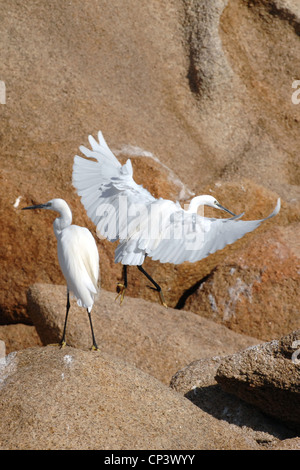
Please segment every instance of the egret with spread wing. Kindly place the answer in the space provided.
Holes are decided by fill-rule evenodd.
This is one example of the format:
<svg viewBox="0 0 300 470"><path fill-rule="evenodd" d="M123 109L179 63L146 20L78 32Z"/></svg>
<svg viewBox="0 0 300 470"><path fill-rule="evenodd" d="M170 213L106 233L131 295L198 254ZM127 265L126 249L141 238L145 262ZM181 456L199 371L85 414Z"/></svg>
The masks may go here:
<svg viewBox="0 0 300 470"><path fill-rule="evenodd" d="M90 218L97 227L97 233L111 241L120 240L115 252L115 261L124 265L124 283L119 285L122 303L127 283L127 265L135 265L150 280L159 294L161 303L166 306L161 288L142 267L146 255L163 263L181 264L186 261L196 262L234 242L255 229L264 221L276 215L280 209L280 199L278 199L275 210L265 219L250 221L240 220L243 214L237 216L222 206L212 195L197 196L192 199L187 210L183 209L179 203L152 196L145 188L134 181L132 165L130 159L122 166L108 146L101 132L98 132L98 143L92 136L88 137L92 150L80 145L80 149L86 158L76 155L74 159L73 172L73 183ZM203 205L210 206L227 212L234 217L225 219L207 218L197 214L198 207Z"/></svg>
<svg viewBox="0 0 300 470"><path fill-rule="evenodd" d="M58 258L60 266L67 283L67 303L63 334L62 339L60 343L63 348L66 344L65 338L66 334L67 319L70 307L69 294L71 292L76 296L78 305L86 308L88 313L92 335L93 343L92 349L98 350L94 334L91 316L91 311L94 303L94 299L98 289L97 287L99 274L99 254L95 240L88 228L72 225L72 213L67 203L62 199L52 199L46 203L32 206L24 207L23 210L34 209L43 209L52 210L57 212L61 215L53 221L53 226L54 232L57 239L57 244Z"/></svg>

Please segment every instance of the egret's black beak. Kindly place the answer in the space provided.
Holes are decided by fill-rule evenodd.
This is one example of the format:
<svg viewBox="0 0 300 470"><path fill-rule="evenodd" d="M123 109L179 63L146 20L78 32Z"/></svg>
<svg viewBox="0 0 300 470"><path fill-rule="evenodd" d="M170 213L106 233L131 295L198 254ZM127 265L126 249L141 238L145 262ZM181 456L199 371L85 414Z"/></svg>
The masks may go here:
<svg viewBox="0 0 300 470"><path fill-rule="evenodd" d="M221 204L218 203L217 205L218 207L219 208L225 211L226 212L227 212L233 216L236 217L236 214L235 214L221 205Z"/></svg>
<svg viewBox="0 0 300 470"><path fill-rule="evenodd" d="M30 206L22 208L22 210L40 209L47 208L51 205L47 204L40 204L32 206Z"/></svg>

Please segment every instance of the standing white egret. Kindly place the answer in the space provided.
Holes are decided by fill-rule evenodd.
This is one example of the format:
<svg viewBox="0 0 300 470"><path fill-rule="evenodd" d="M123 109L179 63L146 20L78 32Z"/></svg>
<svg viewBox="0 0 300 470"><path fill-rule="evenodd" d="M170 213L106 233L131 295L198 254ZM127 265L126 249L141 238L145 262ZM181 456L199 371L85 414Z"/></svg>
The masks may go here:
<svg viewBox="0 0 300 470"><path fill-rule="evenodd" d="M134 182L132 166L130 159L122 166L107 145L101 132L98 131L98 143L92 136L88 137L92 150L80 145L80 150L88 159L76 155L74 159L73 172L73 183L90 218L97 227L97 233L111 241L120 240L115 252L115 261L124 264L124 284L119 284L122 303L127 283L127 265L135 265L154 285L160 296L161 303L166 306L161 288L142 267L146 255L163 263L179 264L186 261L196 262L234 242L255 229L265 220L276 215L280 209L280 198L274 212L264 219L251 221L239 220L243 214L236 216L210 195L197 196L192 199L187 210L183 209L178 202L153 197L146 189ZM202 205L207 205L230 213L234 217L226 219L219 219L203 217L197 214L197 208Z"/></svg>
<svg viewBox="0 0 300 470"><path fill-rule="evenodd" d="M54 232L57 239L57 246L58 258L60 266L67 283L67 301L63 335L60 343L63 348L66 344L65 338L68 315L70 307L69 294L70 292L74 294L77 300L78 305L87 309L92 335L93 344L92 349L98 350L94 334L91 316L91 312L93 305L95 296L98 290L99 266L99 255L96 243L90 231L86 228L75 225L71 225L72 221L72 213L67 203L62 199L52 199L46 203L32 206L24 207L23 210L34 209L43 209L52 210L57 212L61 215L53 221L53 226Z"/></svg>

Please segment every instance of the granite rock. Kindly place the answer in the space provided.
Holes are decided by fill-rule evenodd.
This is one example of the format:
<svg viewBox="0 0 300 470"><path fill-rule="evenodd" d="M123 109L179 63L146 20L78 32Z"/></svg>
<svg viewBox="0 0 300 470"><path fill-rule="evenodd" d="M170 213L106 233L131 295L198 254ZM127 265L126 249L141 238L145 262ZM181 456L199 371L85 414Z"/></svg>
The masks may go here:
<svg viewBox="0 0 300 470"><path fill-rule="evenodd" d="M287 226L271 227L264 231L258 231L234 251L227 255L195 289L187 299L184 307L217 322L222 324L235 331L259 338L266 341L279 337L297 328L300 323L299 298L300 282L300 254L299 237L300 223L295 223Z"/></svg>
<svg viewBox="0 0 300 470"><path fill-rule="evenodd" d="M300 429L300 362L299 358L300 350L300 329L283 337L279 340L275 340L247 348L245 350L229 356L222 361L216 373L216 380L221 386L224 391L231 393L262 410L266 414L276 418L292 429L299 433Z"/></svg>
<svg viewBox="0 0 300 470"><path fill-rule="evenodd" d="M238 430L242 430L244 434L249 436L249 439L254 439L263 449L269 449L274 446L283 444L286 441L294 438L295 433L275 419L267 416L260 410L236 396L223 390L217 382L215 378L218 369L226 357L215 356L210 358L204 358L193 362L177 372L172 378L170 383L170 387L190 400L193 404L221 421L228 422Z"/></svg>
<svg viewBox="0 0 300 470"><path fill-rule="evenodd" d="M0 449L5 450L142 450L148 450L235 449L258 449L257 444L238 433L226 423L220 423L210 415L196 408L191 402L170 389L159 381L120 359L113 358L106 354L93 351L84 351L68 347L61 349L55 346L31 348L8 355L0 365L0 408L1 412L0 435Z"/></svg>
<svg viewBox="0 0 300 470"><path fill-rule="evenodd" d="M125 296L122 306L115 299L115 294L101 289L92 310L92 317L96 339L100 350L113 356L122 358L138 367L167 384L174 373L179 369L194 360L203 357L208 357L214 354L228 354L241 350L250 345L257 344L257 339L235 333L224 327L190 312L176 310L169 308L140 299L136 299ZM64 324L66 297L66 287L36 284L28 290L28 312L44 345L58 342L61 338ZM76 302L73 298L67 326L66 341L71 346L89 350L92 344L89 321L85 309L78 307Z"/></svg>

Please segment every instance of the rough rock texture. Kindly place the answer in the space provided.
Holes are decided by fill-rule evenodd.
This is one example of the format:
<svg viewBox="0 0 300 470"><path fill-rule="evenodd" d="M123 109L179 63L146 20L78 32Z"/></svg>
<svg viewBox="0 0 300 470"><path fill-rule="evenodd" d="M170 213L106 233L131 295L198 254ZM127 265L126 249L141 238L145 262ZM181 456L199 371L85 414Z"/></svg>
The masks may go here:
<svg viewBox="0 0 300 470"><path fill-rule="evenodd" d="M57 197L64 197L74 210L74 222L93 228L71 184L72 162L80 144L87 144L87 136L101 129L111 147L120 155L151 154L172 171L171 178L179 179L196 194L212 191L223 203L235 211L240 204L250 218L257 212L253 200L262 205L258 212L264 215L273 207L278 195L284 200L284 224L299 221L299 130L300 106L292 103L292 83L297 77L299 59L299 6L294 0L210 1L171 0L167 5L153 0L127 1L92 0L83 4L77 0L70 2L25 2L1 0L0 46L2 70L0 79L6 83L6 105L1 105L0 128L1 177L2 196L0 204L1 240L0 323L29 322L26 312L26 289L34 282L61 283L62 279L56 258L56 248L51 226L53 214L24 214L18 209L24 205ZM219 254L194 266L161 266L148 260L146 266L165 288L168 303L174 307L184 293L219 264ZM99 240L104 288L113 291L122 271L113 262L113 247ZM156 300L153 292L144 289L145 281L132 269L129 295L144 295L150 300ZM157 170L144 159L140 182L151 189L152 183L157 181ZM156 190L161 196L175 197L164 177ZM246 176L253 190L245 193L241 182ZM222 188L214 187L225 182L232 187L226 198ZM262 197L267 191L273 196L266 200ZM278 216L276 224L283 223Z"/></svg>
<svg viewBox="0 0 300 470"><path fill-rule="evenodd" d="M280 339L251 347L224 359L217 370L216 379L225 391L232 393L259 408L265 413L278 419L299 433L300 429L300 362L299 358L300 352L300 329Z"/></svg>
<svg viewBox="0 0 300 470"><path fill-rule="evenodd" d="M6 361L0 365L0 409L1 413L0 434L0 449L7 450L23 449L46 450L69 449L74 450L101 449L132 450L136 449L171 450L210 449L257 449L258 445L254 440L250 440L227 423L221 423L213 417L197 408L190 402L155 379L121 360L99 352L88 352L67 347L63 349L53 346L42 348L27 349L7 356Z"/></svg>
<svg viewBox="0 0 300 470"><path fill-rule="evenodd" d="M283 440L282 442L276 443L272 449L273 450L300 450L300 438L298 437L299 438L295 437L297 438L287 439Z"/></svg>
<svg viewBox="0 0 300 470"><path fill-rule="evenodd" d="M184 307L205 317L223 324L237 332L249 334L263 340L271 340L298 328L300 321L299 301L300 279L300 247L299 242L300 224L296 223L285 227L271 228L264 232L259 232L233 253L226 257L199 286L195 286L195 292L188 297Z"/></svg>
<svg viewBox="0 0 300 470"><path fill-rule="evenodd" d="M5 344L6 350L6 354L15 351L29 347L42 345L41 340L37 332L35 327L32 325L27 325L20 323L18 324L4 325L0 325L0 338Z"/></svg>
<svg viewBox="0 0 300 470"><path fill-rule="evenodd" d="M190 312L167 309L158 304L154 304L141 299L134 299L125 296L123 304L119 306L119 301L115 301L115 294L101 290L92 311L92 319L97 343L101 351L108 353L113 356L120 357L136 366L167 384L172 376L178 369L199 358L217 354L221 355L230 354L243 349L247 346L257 344L258 340L231 331L224 327ZM33 285L28 292L28 313L38 332L43 344L56 343L61 339L64 324L66 297L66 290L65 286ZM87 349L93 346L87 312L73 301L68 320L66 340L69 345L78 348Z"/></svg>
<svg viewBox="0 0 300 470"><path fill-rule="evenodd" d="M247 176L270 188L289 193L293 197L299 194L299 156L298 149L300 109L292 103L293 83L298 74L296 63L299 59L299 30L300 18L299 5L296 1L264 0L247 1L241 0L219 0L212 2L186 0L186 26L185 31L190 53L189 79L191 88L198 100L201 132L212 156L215 170L225 178L242 177Z"/></svg>
<svg viewBox="0 0 300 470"><path fill-rule="evenodd" d="M224 357L219 356L215 356L210 358L204 358L193 362L177 372L172 378L170 383L170 387L183 395L190 400L193 404L221 421L227 422L238 429L243 430L244 434L255 440L265 448L272 448L273 446L282 444L293 435L292 431L274 419L266 417L261 411L237 397L224 391L216 381L215 376L219 366L223 363Z"/></svg>
<svg viewBox="0 0 300 470"><path fill-rule="evenodd" d="M175 266L146 260L145 267L163 288L168 305L182 308L190 295L206 278L205 289L209 287L208 278L215 283L194 307L198 314L212 317L212 305L218 304L218 312L224 317L222 299L233 300L228 294L233 279L242 281L234 292L235 304L230 303L228 326L247 335L243 338L204 318L198 318L199 331L188 312L160 313L156 293L147 288L147 280L134 268L129 270L128 296L143 298L155 302L147 309L137 301L131 304L131 311L141 313L141 320L124 310L112 310L104 305L101 322L109 327L101 335L102 347L111 341L115 351L164 380L162 361L170 374L194 359L232 353L246 346L250 336L272 340L298 327L298 275L295 271L300 215L299 125L300 119L299 87L300 38L300 9L298 0L171 0L167 3L154 0L98 0L62 2L58 0L26 2L0 0L1 19L0 28L1 80L6 84L6 104L0 104L0 178L2 193L0 204L1 241L0 318L0 341L5 340L8 351L38 344L34 326L4 324L33 323L26 310L26 291L33 283L64 284L56 254L56 243L52 229L53 213L25 214L20 207L58 197L65 198L73 210L74 222L94 230L71 183L73 158L80 144L87 144L87 136L101 129L108 143L120 158L132 158L135 178L155 195L179 200L183 205L193 194L211 193L225 206L237 213L245 211L245 219L264 217L273 209L278 196L282 198L282 209L278 216L247 237L198 263ZM114 264L114 245L98 239L102 288L114 292L121 275L121 266ZM16 424L10 420L8 429L21 436L28 422L36 432L32 419L32 403L25 393L27 401L7 410L16 417ZM63 320L64 303L62 293L54 314L50 314L43 331L57 340ZM74 314L81 328L70 327L68 340L78 344L84 331L85 348L89 344L87 317L81 312ZM227 278L232 258L239 277ZM47 311L49 305L40 296L36 310ZM282 441L283 448L298 446L293 439ZM45 427L50 432L42 444L51 446L51 432L55 427ZM278 262L268 246L280 247ZM162 445L179 447L178 442L169 438ZM250 242L257 259L257 264L246 246ZM263 273L261 267L266 261L265 254L271 262ZM241 447L232 442L227 427L228 446ZM252 262L250 269L245 267L246 254ZM220 217L220 213L206 211L205 215ZM24 392L19 381L15 394ZM180 326L174 333L174 319ZM214 296L215 304L206 300ZM245 261L241 269L239 257Z"/></svg>

